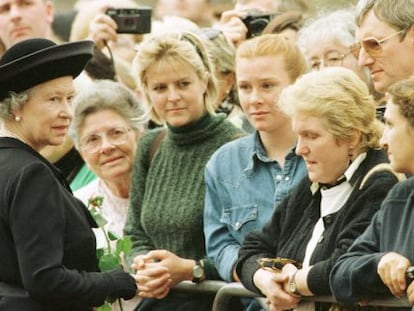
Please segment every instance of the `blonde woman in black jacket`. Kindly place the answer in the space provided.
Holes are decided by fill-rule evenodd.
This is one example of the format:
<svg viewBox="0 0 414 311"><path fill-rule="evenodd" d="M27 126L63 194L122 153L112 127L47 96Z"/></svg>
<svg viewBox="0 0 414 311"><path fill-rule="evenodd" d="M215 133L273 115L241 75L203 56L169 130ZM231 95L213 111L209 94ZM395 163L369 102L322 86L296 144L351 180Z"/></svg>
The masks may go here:
<svg viewBox="0 0 414 311"><path fill-rule="evenodd" d="M237 273L244 285L249 289L260 293L266 296L270 310L287 309L306 306L301 301L302 296L331 295L329 284L329 272L339 256L346 252L352 241L362 233L379 207L387 192L398 180L389 169L383 169L387 160L386 154L379 149L380 128L375 119L375 105L366 85L350 69L330 67L320 71L306 74L293 85L284 90L279 101L280 109L292 117L294 131L299 135L296 152L303 157L308 169L308 177L277 207L271 219L260 232L253 232L247 236L239 253ZM329 305L317 304L318 310L328 309ZM267 261L262 258L278 258L280 259Z"/></svg>

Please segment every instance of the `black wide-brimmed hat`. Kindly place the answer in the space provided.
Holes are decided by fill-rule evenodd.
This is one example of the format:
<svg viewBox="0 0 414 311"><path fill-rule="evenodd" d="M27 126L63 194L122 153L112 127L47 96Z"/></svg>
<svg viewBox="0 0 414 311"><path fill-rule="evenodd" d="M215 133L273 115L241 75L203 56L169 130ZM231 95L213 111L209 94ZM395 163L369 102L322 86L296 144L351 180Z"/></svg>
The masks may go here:
<svg viewBox="0 0 414 311"><path fill-rule="evenodd" d="M69 76L76 77L81 73L85 66L92 56L94 43L91 41L84 41L72 42L58 45L52 41L46 39L36 38L22 41L14 45L7 50L0 60L0 101L7 97L10 91L16 92L21 92L44 82L65 76Z"/></svg>

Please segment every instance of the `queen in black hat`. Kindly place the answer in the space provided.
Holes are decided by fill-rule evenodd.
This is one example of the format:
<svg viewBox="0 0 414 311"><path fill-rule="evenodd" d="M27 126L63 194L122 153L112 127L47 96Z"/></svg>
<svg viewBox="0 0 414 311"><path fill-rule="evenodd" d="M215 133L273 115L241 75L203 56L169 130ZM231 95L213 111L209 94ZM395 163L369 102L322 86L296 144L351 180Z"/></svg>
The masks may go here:
<svg viewBox="0 0 414 311"><path fill-rule="evenodd" d="M44 39L29 39L12 46L3 56L0 60L0 118L4 121L0 132L0 136L7 136L14 137L24 142L38 151L47 145L57 145L62 143L71 120L70 103L74 95L73 78L79 75L92 55L93 42L88 41L76 42L58 45L51 41Z"/></svg>
<svg viewBox="0 0 414 311"><path fill-rule="evenodd" d="M0 61L0 222L0 310L43 310L87 311L102 304L107 297L128 299L134 297L137 289L134 278L122 271L98 272L95 237L91 228L97 225L83 204L74 198L62 174L50 163L40 155L39 151L47 145L59 145L63 142L72 118L71 103L74 96L73 79L78 76L92 56L93 44L90 40L59 45L45 39L29 39L18 43L7 50Z"/></svg>

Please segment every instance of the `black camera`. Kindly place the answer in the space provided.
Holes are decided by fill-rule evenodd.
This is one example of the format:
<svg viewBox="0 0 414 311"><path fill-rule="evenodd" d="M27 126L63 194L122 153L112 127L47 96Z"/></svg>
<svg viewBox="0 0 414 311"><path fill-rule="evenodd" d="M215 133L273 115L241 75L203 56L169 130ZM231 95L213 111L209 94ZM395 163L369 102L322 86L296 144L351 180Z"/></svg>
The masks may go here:
<svg viewBox="0 0 414 311"><path fill-rule="evenodd" d="M254 37L260 35L263 30L275 16L277 14L269 13L258 12L252 11L254 12L249 12L247 15L242 18L243 23L245 24L248 30L247 36L245 37L249 38Z"/></svg>
<svg viewBox="0 0 414 311"><path fill-rule="evenodd" d="M110 16L116 22L118 26L117 31L119 33L124 33L143 34L151 32L151 24L152 8L111 8L106 11L106 14Z"/></svg>

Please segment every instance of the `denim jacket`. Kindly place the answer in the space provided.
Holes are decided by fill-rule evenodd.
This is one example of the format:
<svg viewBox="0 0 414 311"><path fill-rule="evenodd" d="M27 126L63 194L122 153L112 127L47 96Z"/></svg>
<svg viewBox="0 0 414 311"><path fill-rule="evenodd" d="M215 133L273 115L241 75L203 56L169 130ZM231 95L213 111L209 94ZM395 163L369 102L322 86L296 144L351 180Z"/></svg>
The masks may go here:
<svg viewBox="0 0 414 311"><path fill-rule="evenodd" d="M301 179L308 174L303 159L295 154L294 148L286 155L284 168L281 168L278 162L268 158L259 137L258 132L254 133L226 144L216 151L206 165L205 175L206 193L204 215L204 227L207 255L212 258L221 277L227 281L233 281L232 272L237 259L239 249L246 234L253 230L259 230L270 219L274 209L285 196L298 184Z"/></svg>

